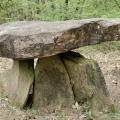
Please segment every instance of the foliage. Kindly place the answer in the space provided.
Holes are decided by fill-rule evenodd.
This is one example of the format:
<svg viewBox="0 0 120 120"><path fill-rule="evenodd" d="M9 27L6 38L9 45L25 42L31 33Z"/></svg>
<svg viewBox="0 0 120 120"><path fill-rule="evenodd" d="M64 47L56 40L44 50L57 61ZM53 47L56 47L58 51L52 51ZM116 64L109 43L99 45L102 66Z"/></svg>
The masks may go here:
<svg viewBox="0 0 120 120"><path fill-rule="evenodd" d="M47 21L56 20L78 19L86 18L101 17L120 17L120 0L0 0L0 23L11 21L24 20L43 20Z"/></svg>

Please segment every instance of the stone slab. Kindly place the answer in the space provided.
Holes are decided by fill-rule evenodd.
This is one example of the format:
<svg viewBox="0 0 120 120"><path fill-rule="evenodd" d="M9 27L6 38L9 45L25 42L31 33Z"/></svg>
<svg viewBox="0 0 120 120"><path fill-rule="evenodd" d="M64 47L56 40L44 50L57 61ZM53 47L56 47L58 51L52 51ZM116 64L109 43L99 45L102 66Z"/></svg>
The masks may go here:
<svg viewBox="0 0 120 120"><path fill-rule="evenodd" d="M79 47L88 45L95 44L107 41L120 40L120 19L86 19L82 20L78 20L58 21L53 22L33 21L26 21L18 22L8 23L1 25L0 26L0 56L2 57L6 57L16 59L27 59L45 57L55 55L59 53L61 53L66 52Z"/></svg>
<svg viewBox="0 0 120 120"><path fill-rule="evenodd" d="M32 60L25 60L17 61L19 60L14 60L12 69L9 73L9 75L8 73L9 79L7 76L8 80L8 95L10 102L14 105L18 106L19 108L23 108L26 104L29 94L31 86L33 85L34 77L34 61Z"/></svg>

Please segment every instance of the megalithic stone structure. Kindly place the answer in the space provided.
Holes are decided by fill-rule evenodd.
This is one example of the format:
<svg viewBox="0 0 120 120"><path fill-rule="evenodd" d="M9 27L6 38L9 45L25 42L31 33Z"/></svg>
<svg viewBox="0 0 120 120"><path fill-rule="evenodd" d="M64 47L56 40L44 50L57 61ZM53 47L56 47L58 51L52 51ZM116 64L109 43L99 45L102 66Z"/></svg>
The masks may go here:
<svg viewBox="0 0 120 120"><path fill-rule="evenodd" d="M100 104L97 106L98 110L101 106L108 105L108 96L105 82L104 77L101 77L102 75L97 63L91 60L85 59L87 58L82 59L79 55L76 61L76 53L69 52L72 50L84 46L89 45L98 44L102 42L112 41L116 40L116 41L120 40L120 19L85 19L83 20L79 20L57 21L53 22L35 21L26 21L7 23L0 25L0 56L10 58L14 60L12 69L10 74L9 81L9 96L11 103L12 103L22 108L26 105L29 95L32 94L33 101L32 106L37 109L43 108L49 106L66 106L66 107L72 105L74 101L82 102L82 98L87 98L88 102L90 100L92 106L95 108L95 104ZM34 70L34 58L39 58L37 65ZM69 53L73 54L69 58ZM74 86L72 86L72 82L75 82ZM66 54L66 58L62 57ZM81 86L81 82L85 85ZM51 89L55 87L55 90ZM96 98L100 98L99 100ZM67 105L66 103L70 103ZM93 92L96 91L96 93Z"/></svg>

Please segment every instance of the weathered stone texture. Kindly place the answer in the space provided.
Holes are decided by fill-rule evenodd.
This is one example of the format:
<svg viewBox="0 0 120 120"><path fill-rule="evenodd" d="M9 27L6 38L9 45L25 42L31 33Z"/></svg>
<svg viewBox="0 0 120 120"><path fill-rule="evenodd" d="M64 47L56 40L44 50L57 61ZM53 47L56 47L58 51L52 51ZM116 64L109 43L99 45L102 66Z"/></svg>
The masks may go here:
<svg viewBox="0 0 120 120"><path fill-rule="evenodd" d="M12 69L8 75L9 75L8 82L8 95L11 103L15 105L21 107L19 108L23 108L26 104L29 94L30 89L33 84L34 78L34 61L32 60L25 60L19 61L15 60L13 64L13 65Z"/></svg>
<svg viewBox="0 0 120 120"><path fill-rule="evenodd" d="M101 42L117 40L120 40L120 19L113 19L115 20L109 19L87 19L85 20L74 20L70 21L70 20L66 21L46 22L34 22L36 21L31 22L25 21L21 22L9 23L1 25L0 26L0 56L5 57L7 57L17 59L28 59L38 57L43 57L55 55L59 53L67 52L67 51L83 46L92 44L96 44Z"/></svg>
<svg viewBox="0 0 120 120"><path fill-rule="evenodd" d="M83 57L78 54L71 52L64 54L61 55L70 78L73 90L74 95L75 97L75 101L76 101L81 104L88 103L93 111L101 111L111 105L110 100L108 96L109 96L106 86L104 78L100 69L98 65L94 60L90 60Z"/></svg>
<svg viewBox="0 0 120 120"><path fill-rule="evenodd" d="M63 107L68 107L72 106L73 103L74 105L74 98L68 74L59 56L51 56L53 57L41 58L39 59L36 66L35 71L35 79L34 92L33 103L33 107L37 109L57 109Z"/></svg>

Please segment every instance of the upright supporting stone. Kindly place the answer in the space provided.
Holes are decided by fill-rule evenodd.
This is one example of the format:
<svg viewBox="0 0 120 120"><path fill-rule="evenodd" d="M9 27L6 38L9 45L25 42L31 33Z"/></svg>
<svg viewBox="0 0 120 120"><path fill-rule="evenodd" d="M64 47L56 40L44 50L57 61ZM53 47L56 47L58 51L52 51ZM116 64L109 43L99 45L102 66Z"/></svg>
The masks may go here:
<svg viewBox="0 0 120 120"><path fill-rule="evenodd" d="M21 108L23 108L26 104L30 89L33 83L34 79L34 60L30 59L32 60L14 60L12 69L10 74L10 78L8 82L9 91L9 95L10 101L11 103L16 105L20 107Z"/></svg>
<svg viewBox="0 0 120 120"><path fill-rule="evenodd" d="M74 98L70 83L68 74L59 56L51 56L53 57L40 58L37 63L35 71L35 80L34 91L33 106L35 109L44 110L50 110L57 109L60 107L67 107L72 106L72 105L74 102Z"/></svg>
<svg viewBox="0 0 120 120"><path fill-rule="evenodd" d="M90 60L83 57L76 53L72 52L67 52L69 53L63 54L61 55L64 62L66 68L71 79L71 83L72 85L75 98L76 101L81 104L85 103L89 103L89 104L91 108L94 112L97 111L101 111L110 105L110 102L109 97L104 78L100 69L98 65L94 60Z"/></svg>

